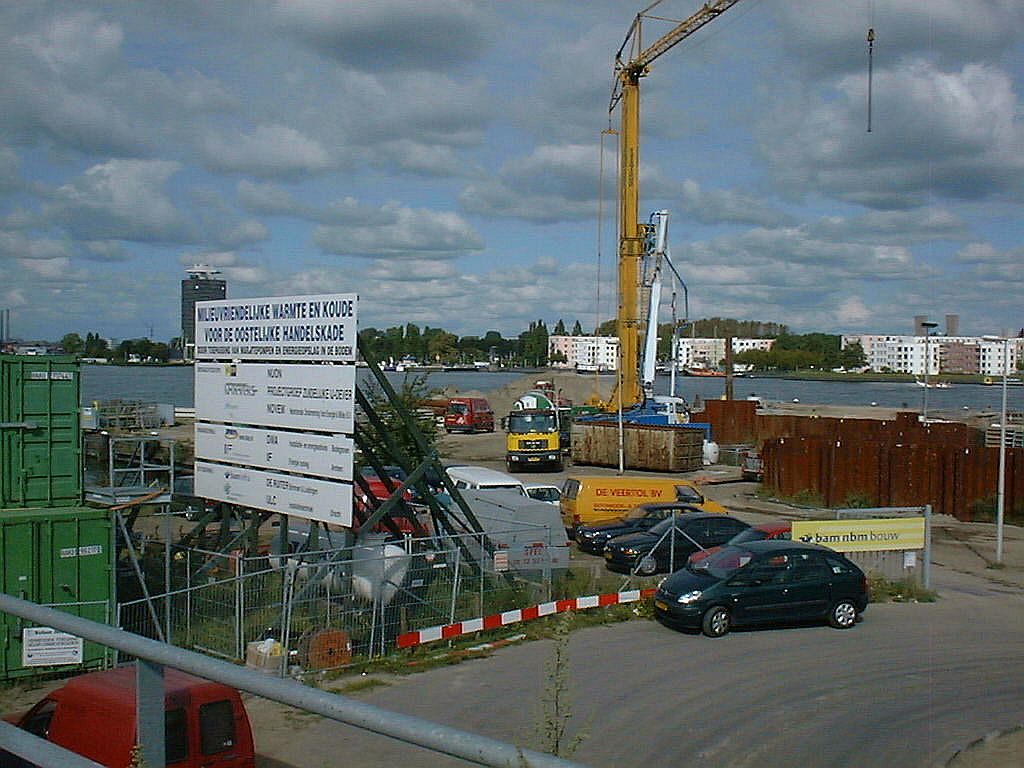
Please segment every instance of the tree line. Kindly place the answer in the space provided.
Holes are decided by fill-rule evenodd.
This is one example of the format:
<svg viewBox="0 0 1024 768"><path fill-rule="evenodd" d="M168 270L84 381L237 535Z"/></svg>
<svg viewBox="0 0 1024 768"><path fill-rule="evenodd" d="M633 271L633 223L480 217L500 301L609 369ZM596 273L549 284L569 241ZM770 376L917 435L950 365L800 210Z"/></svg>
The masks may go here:
<svg viewBox="0 0 1024 768"><path fill-rule="evenodd" d="M96 358L105 359L115 362L128 362L136 359L142 362L166 362L170 359L176 340L172 340L170 344L152 341L147 338L124 340L111 349L108 341L96 333L88 332L84 339L77 333L72 332L64 335L59 344L66 353L79 355L86 358Z"/></svg>
<svg viewBox="0 0 1024 768"><path fill-rule="evenodd" d="M548 357L549 336L615 336L618 322L614 319L600 323L593 334L585 333L577 319L569 331L561 318L550 331L543 319L537 319L516 337L507 338L495 329L479 335L459 336L443 329L409 323L381 329L367 327L360 331L361 344L380 363L413 359L422 364L467 364L495 361L507 366L542 366L565 361L564 356ZM735 362L753 365L757 370L778 370L856 368L865 365L864 352L857 343L840 351L841 336L821 333L792 334L784 324L717 318L695 320L679 327L676 335L703 338L775 338L771 351L750 350L736 355ZM168 344L143 338L124 340L111 349L107 340L92 332L83 337L73 332L64 335L60 343L65 352L91 358L105 358L114 362L142 361L167 362L178 345L176 338ZM672 323L658 325L658 356L661 361L671 360Z"/></svg>

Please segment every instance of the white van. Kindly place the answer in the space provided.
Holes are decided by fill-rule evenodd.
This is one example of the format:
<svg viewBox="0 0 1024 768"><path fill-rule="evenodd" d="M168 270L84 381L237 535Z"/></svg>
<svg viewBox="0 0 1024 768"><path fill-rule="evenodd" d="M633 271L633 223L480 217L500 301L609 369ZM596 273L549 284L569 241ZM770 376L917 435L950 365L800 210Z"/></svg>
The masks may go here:
<svg viewBox="0 0 1024 768"><path fill-rule="evenodd" d="M527 496L524 484L512 475L484 467L470 466L453 466L445 470L455 487L461 490L504 490L511 491L523 496Z"/></svg>

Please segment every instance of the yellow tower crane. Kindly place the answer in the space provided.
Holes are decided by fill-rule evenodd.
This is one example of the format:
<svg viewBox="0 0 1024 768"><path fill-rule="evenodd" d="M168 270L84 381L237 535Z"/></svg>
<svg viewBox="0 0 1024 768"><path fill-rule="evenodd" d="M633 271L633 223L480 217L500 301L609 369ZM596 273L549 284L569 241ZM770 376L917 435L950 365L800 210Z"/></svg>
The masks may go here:
<svg viewBox="0 0 1024 768"><path fill-rule="evenodd" d="M619 297L617 324L620 346L621 384L621 402L628 406L642 401L643 395L639 373L641 310L640 264L644 253L645 227L639 220L639 147L640 79L648 74L653 61L736 4L740 0L713 0L644 49L642 38L642 23L663 0L657 0L637 14L615 59L615 83L609 108L610 114L621 101L619 204L619 218L620 224L618 254ZM655 327L647 329L646 333L658 333ZM614 394L610 402L619 400Z"/></svg>

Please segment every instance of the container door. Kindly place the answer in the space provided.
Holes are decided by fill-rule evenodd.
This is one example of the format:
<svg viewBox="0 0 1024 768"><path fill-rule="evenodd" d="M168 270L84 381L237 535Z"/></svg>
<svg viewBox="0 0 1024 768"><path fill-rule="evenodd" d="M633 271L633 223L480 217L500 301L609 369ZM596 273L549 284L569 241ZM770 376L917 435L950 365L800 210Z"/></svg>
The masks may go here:
<svg viewBox="0 0 1024 768"><path fill-rule="evenodd" d="M34 576L33 559L38 545L35 525L31 520L0 519L0 588L4 593L31 601L37 601L37 584ZM0 679L6 679L13 671L22 669L21 659L22 647L21 636L22 622L19 618L0 612L0 638L3 644L0 653Z"/></svg>
<svg viewBox="0 0 1024 768"><path fill-rule="evenodd" d="M101 623L110 623L112 599L112 562L111 543L112 531L109 513L99 510L78 510L65 514L56 511L52 517L40 521L40 539L39 602L53 606L72 614ZM88 666L104 661L108 652L102 645L86 642L83 649L83 663Z"/></svg>

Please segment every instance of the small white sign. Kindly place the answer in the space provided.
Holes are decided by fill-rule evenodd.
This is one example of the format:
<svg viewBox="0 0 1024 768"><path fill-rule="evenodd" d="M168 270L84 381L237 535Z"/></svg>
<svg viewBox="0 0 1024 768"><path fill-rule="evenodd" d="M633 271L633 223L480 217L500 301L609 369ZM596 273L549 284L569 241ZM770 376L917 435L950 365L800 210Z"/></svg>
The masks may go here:
<svg viewBox="0 0 1024 768"><path fill-rule="evenodd" d="M497 572L504 572L509 570L509 556L507 551L495 551L493 555L494 570Z"/></svg>
<svg viewBox="0 0 1024 768"><path fill-rule="evenodd" d="M29 667L78 664L83 661L83 640L76 636L47 627L27 627L22 630L22 666Z"/></svg>
<svg viewBox="0 0 1024 768"><path fill-rule="evenodd" d="M349 481L353 479L354 442L351 438L341 435L330 435L232 426L214 423L196 422L194 451L197 458L228 462L241 465Z"/></svg>
<svg viewBox="0 0 1024 768"><path fill-rule="evenodd" d="M357 294L348 293L205 301L196 303L195 355L198 360L270 360L355 362L356 357L357 335Z"/></svg>
<svg viewBox="0 0 1024 768"><path fill-rule="evenodd" d="M252 363L196 363L194 367L196 419L206 421L312 430L337 433L352 433L354 428L355 367L348 365L291 364L283 365Z"/></svg>
<svg viewBox="0 0 1024 768"><path fill-rule="evenodd" d="M86 546L63 548L59 549L59 556L61 559L77 557L83 557L95 555L99 555L103 553L103 545L90 545Z"/></svg>
<svg viewBox="0 0 1024 768"><path fill-rule="evenodd" d="M905 551L903 554L903 565L904 569L914 568L916 566L917 558L917 551Z"/></svg>
<svg viewBox="0 0 1024 768"><path fill-rule="evenodd" d="M195 495L201 497L348 527L352 525L353 488L351 484L295 475L289 475L196 460L194 467Z"/></svg>

